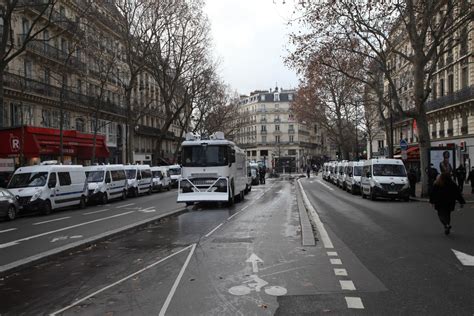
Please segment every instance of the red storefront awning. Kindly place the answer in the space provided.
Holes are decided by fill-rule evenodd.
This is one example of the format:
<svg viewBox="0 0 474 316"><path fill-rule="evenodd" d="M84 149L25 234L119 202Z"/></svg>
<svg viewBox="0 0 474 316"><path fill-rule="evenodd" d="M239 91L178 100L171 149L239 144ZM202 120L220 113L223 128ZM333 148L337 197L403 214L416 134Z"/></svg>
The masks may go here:
<svg viewBox="0 0 474 316"><path fill-rule="evenodd" d="M41 155L59 155L60 139L60 133L58 129L24 126L23 131L21 127L9 129L0 130L0 157L18 157L22 148L21 144L24 143L23 150L24 156L28 158L38 157ZM72 130L65 130L63 133L63 151L65 156L73 156L83 160L88 160L92 158L93 147L93 135L79 132ZM97 135L96 140L96 158L105 158L109 157L109 151L106 145L105 135Z"/></svg>

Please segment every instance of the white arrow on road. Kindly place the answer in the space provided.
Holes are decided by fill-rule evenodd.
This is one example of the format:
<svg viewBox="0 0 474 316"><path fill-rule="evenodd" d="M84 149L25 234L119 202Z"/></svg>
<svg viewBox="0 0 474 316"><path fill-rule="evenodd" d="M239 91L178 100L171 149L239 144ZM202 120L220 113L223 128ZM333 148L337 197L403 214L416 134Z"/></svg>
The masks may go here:
<svg viewBox="0 0 474 316"><path fill-rule="evenodd" d="M474 256L452 249L452 250L460 262L465 266L474 266Z"/></svg>
<svg viewBox="0 0 474 316"><path fill-rule="evenodd" d="M253 253L252 253L248 259L245 261L253 264L252 265L253 273L257 273L258 271L258 263L263 263L263 260Z"/></svg>

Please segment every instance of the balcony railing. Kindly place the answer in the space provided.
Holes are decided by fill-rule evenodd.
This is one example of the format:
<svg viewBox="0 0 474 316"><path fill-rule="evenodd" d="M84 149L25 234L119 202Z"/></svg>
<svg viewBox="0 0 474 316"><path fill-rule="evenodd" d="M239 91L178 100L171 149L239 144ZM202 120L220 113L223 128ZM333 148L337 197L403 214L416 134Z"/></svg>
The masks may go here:
<svg viewBox="0 0 474 316"><path fill-rule="evenodd" d="M27 43L26 48L31 51L41 56L55 61L82 71L86 70L86 64L79 59L75 56L69 55L68 57L68 53L61 50L43 41L32 40ZM20 34L18 40L20 44L25 40L25 34Z"/></svg>
<svg viewBox="0 0 474 316"><path fill-rule="evenodd" d="M426 102L425 107L427 112L441 109L448 106L467 101L474 99L474 85L465 88L451 94L432 100Z"/></svg>
<svg viewBox="0 0 474 316"><path fill-rule="evenodd" d="M79 104L88 108L94 109L98 101L95 97L84 95L68 89L62 89L58 87L38 81L9 73L3 73L4 87L20 91L26 94L34 93L47 98L54 99L58 102L62 98L64 102L76 104ZM122 116L126 116L126 110L118 105L108 100L102 100L100 110L103 112L115 113Z"/></svg>

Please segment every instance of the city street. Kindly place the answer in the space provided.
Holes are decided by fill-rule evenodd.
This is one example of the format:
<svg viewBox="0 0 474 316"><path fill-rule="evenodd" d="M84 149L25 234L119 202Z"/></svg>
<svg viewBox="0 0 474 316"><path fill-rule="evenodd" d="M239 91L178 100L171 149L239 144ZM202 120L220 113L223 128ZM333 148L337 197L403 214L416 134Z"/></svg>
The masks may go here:
<svg viewBox="0 0 474 316"><path fill-rule="evenodd" d="M307 197L319 215L321 222L316 223L316 246L302 246L300 218L296 196L297 181L285 179L269 179L266 185L255 186L243 201L231 207L203 204L187 207L188 211L94 244L86 248L78 249L5 277L1 280L2 315L30 314L99 315L301 315L305 314L470 315L474 313L474 267L469 265L469 257L464 257L464 265L454 254L453 249L474 256L474 210L468 206L453 215L453 230L451 236L445 236L433 209L425 202L369 201L342 191L318 178L300 179ZM156 208L156 212L172 210L176 191L111 204L116 210L108 215L124 213L133 210L115 208L132 202L140 209ZM33 241L22 241L17 245L1 249L2 254L10 249L18 251L28 245L40 249L59 236L52 234ZM20 235L20 230L28 223L43 221L43 217L30 217L16 222L18 230L13 238L1 236L3 245L31 234ZM54 218L81 216L93 208L82 211L77 210L54 214ZM85 233L93 229L92 223L87 229L66 231L57 234L71 236ZM127 221L143 219L141 212L136 208L130 215L122 215ZM66 226L66 218L62 226L48 227L53 230Z"/></svg>

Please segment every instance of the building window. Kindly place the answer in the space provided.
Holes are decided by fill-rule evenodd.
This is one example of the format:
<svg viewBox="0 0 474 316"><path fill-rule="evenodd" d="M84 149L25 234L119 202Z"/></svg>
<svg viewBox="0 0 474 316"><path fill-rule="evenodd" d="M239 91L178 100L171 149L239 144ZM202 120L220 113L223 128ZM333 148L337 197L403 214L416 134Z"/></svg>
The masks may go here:
<svg viewBox="0 0 474 316"><path fill-rule="evenodd" d="M261 139L262 143L266 143L267 141L267 137L265 136L261 136Z"/></svg>
<svg viewBox="0 0 474 316"><path fill-rule="evenodd" d="M44 71L44 83L48 85L50 85L50 70L49 68L45 68Z"/></svg>
<svg viewBox="0 0 474 316"><path fill-rule="evenodd" d="M293 94L288 94L288 100L291 101L293 100Z"/></svg>
<svg viewBox="0 0 474 316"><path fill-rule="evenodd" d="M29 79L32 79L32 62L28 60L25 60L24 63L24 76Z"/></svg>
<svg viewBox="0 0 474 316"><path fill-rule="evenodd" d="M292 155L292 156L296 155L296 149L289 149L288 151L288 155Z"/></svg>
<svg viewBox="0 0 474 316"><path fill-rule="evenodd" d="M262 100L260 101L265 101L265 96L263 93L260 98Z"/></svg>
<svg viewBox="0 0 474 316"><path fill-rule="evenodd" d="M280 143L280 136L276 135L278 136L275 136L275 141L276 143Z"/></svg>
<svg viewBox="0 0 474 316"><path fill-rule="evenodd" d="M85 123L83 119L81 118L76 118L75 123L75 129L80 132L85 132Z"/></svg>
<svg viewBox="0 0 474 316"><path fill-rule="evenodd" d="M280 131L280 125L275 125L275 131Z"/></svg>
<svg viewBox="0 0 474 316"><path fill-rule="evenodd" d="M440 79L439 88L439 93L440 97L444 96L444 79Z"/></svg>
<svg viewBox="0 0 474 316"><path fill-rule="evenodd" d="M384 148L384 140L378 140L378 147L380 153L380 149Z"/></svg>
<svg viewBox="0 0 474 316"><path fill-rule="evenodd" d="M50 127L52 126L51 115L51 111L47 109L43 109L42 112L42 120L41 125L44 127Z"/></svg>
<svg viewBox="0 0 474 316"><path fill-rule="evenodd" d="M262 132L266 132L266 125L261 125L261 130Z"/></svg>
<svg viewBox="0 0 474 316"><path fill-rule="evenodd" d="M280 94L278 93L274 93L274 100L275 102L279 102L280 100Z"/></svg>
<svg viewBox="0 0 474 316"><path fill-rule="evenodd" d="M451 95L454 91L454 76L455 75L451 74L449 75L448 76L448 95Z"/></svg>
<svg viewBox="0 0 474 316"><path fill-rule="evenodd" d="M469 77L468 66L464 67L463 67L461 71L461 84L462 88L466 88L468 86L469 82L468 77Z"/></svg>
<svg viewBox="0 0 474 316"><path fill-rule="evenodd" d="M289 141L290 143L294 142L294 136L293 135L289 135Z"/></svg>

